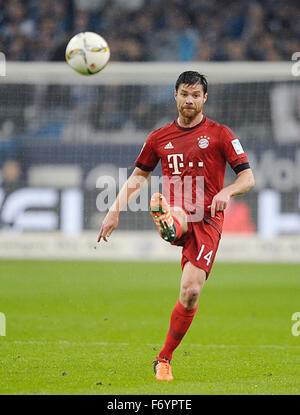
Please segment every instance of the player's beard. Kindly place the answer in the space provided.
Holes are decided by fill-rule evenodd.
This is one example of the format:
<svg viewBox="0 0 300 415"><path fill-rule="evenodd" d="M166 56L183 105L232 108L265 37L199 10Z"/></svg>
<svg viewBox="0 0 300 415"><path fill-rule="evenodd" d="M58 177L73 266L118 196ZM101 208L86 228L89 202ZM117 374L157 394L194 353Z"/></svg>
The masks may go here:
<svg viewBox="0 0 300 415"><path fill-rule="evenodd" d="M184 107L182 110L182 116L186 118L194 118L199 112L195 109L197 108L192 108Z"/></svg>
<svg viewBox="0 0 300 415"><path fill-rule="evenodd" d="M187 122L188 123L192 122L198 115L198 114L202 112L203 105L199 104L201 105L193 106L185 106L187 105L178 106L178 110L180 114Z"/></svg>

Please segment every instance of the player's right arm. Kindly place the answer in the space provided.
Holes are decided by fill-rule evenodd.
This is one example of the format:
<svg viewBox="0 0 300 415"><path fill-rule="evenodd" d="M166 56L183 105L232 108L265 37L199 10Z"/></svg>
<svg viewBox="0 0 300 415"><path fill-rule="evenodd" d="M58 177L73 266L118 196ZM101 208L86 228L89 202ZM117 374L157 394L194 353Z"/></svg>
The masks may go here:
<svg viewBox="0 0 300 415"><path fill-rule="evenodd" d="M120 212L127 206L129 202L137 196L143 184L145 183L159 161L159 156L157 155L153 141L155 133L151 133L143 146L141 151L135 163L136 168L126 182L119 193L115 201L109 210L101 226L97 241L100 242L102 237L105 242L113 231L118 226L119 216Z"/></svg>
<svg viewBox="0 0 300 415"><path fill-rule="evenodd" d="M147 180L151 173L151 171L145 171L137 167L136 167L131 175L125 183L119 193L115 201L109 210L106 216L103 221L102 225L99 232L97 242L100 242L102 237L105 242L107 242L107 239L118 225L120 212L137 196L140 190L143 185Z"/></svg>

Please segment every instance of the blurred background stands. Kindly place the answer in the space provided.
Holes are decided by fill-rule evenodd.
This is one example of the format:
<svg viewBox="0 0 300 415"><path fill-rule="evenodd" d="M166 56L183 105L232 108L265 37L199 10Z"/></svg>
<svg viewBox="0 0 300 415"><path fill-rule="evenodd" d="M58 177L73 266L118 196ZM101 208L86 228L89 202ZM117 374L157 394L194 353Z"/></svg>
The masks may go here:
<svg viewBox="0 0 300 415"><path fill-rule="evenodd" d="M82 31L96 31L108 39L111 47L113 61L190 61L203 60L207 61L246 60L268 61L289 60L294 51L299 50L300 38L300 9L298 0L259 0L255 1L241 0L224 0L220 3L215 0L87 0L9 0L0 0L0 48L6 55L8 60L36 60L49 61L64 60L65 45L72 35Z"/></svg>

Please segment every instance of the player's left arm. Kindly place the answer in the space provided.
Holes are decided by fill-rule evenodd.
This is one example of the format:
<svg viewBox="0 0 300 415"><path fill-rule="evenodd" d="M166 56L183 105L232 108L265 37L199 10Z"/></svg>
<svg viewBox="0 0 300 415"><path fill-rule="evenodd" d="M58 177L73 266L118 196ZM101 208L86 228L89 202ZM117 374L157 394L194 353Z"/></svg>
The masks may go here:
<svg viewBox="0 0 300 415"><path fill-rule="evenodd" d="M211 204L211 217L215 216L216 211L222 211L227 208L230 198L234 196L243 194L249 191L255 184L253 173L250 167L247 156L245 153L239 140L228 126L223 125L220 131L221 132L220 136L221 150L225 159L230 165L237 175L236 180L231 184L225 187L219 192L214 197Z"/></svg>
<svg viewBox="0 0 300 415"><path fill-rule="evenodd" d="M255 182L253 173L250 167L237 174L236 180L231 184L225 187L219 192L215 195L212 201L211 208L211 216L214 217L216 212L225 210L227 207L231 197L234 196L243 194L247 192L254 186Z"/></svg>

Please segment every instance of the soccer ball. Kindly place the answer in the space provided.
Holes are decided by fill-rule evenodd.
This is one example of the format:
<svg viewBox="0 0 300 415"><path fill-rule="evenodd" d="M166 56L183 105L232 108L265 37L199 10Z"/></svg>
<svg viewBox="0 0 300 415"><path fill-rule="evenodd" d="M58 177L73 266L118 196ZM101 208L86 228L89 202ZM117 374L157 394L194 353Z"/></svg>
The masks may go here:
<svg viewBox="0 0 300 415"><path fill-rule="evenodd" d="M96 33L90 32L83 32L74 36L69 42L67 46L65 55L67 63L77 72L84 75L90 75L100 72L107 64L110 57L110 49L105 39Z"/></svg>

